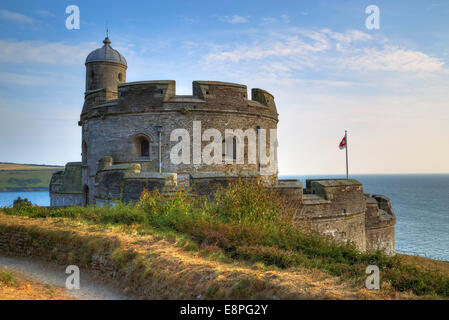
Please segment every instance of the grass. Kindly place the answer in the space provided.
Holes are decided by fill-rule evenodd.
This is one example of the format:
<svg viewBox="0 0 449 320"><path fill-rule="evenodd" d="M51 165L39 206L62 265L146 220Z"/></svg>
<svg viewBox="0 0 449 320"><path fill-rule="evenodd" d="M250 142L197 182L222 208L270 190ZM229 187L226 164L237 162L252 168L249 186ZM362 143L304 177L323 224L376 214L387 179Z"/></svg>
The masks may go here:
<svg viewBox="0 0 449 320"><path fill-rule="evenodd" d="M11 273L2 271L1 273L0 271L0 288L3 286L13 286L17 284L17 282L13 275Z"/></svg>
<svg viewBox="0 0 449 320"><path fill-rule="evenodd" d="M399 292L412 292L417 295L449 298L449 275L438 270L426 270L414 264L408 263L398 256L390 257L380 251L372 253L360 253L352 243L337 244L324 237L302 227L294 222L294 211L272 190L266 188L259 182L239 181L225 188L221 188L213 194L215 201L190 196L187 190L178 190L175 194L165 195L156 191L152 192L144 191L139 201L134 204L103 208L99 207L74 207L53 209L34 207L13 209L9 208L3 209L6 214L27 216L33 218L64 217L100 225L108 225L139 226L141 234L151 229L181 240L188 250L211 251L217 259L245 261L252 264L257 268L273 267L283 269L305 268L312 270L319 270L363 286L365 278L365 268L372 263L380 268L382 280ZM119 254L114 259L129 259ZM241 289L238 285L235 289L238 296ZM256 281L254 288L262 285Z"/></svg>

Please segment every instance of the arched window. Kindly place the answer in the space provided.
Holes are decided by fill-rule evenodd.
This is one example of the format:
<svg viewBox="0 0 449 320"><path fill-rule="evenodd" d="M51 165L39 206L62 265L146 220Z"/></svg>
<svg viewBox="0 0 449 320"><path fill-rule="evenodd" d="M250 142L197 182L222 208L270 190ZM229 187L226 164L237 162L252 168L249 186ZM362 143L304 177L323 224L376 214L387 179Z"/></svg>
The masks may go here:
<svg viewBox="0 0 449 320"><path fill-rule="evenodd" d="M140 156L143 157L149 157L149 141L145 139L142 139L140 143Z"/></svg>
<svg viewBox="0 0 449 320"><path fill-rule="evenodd" d="M118 75L118 79L121 83L122 79L122 73L119 73Z"/></svg>

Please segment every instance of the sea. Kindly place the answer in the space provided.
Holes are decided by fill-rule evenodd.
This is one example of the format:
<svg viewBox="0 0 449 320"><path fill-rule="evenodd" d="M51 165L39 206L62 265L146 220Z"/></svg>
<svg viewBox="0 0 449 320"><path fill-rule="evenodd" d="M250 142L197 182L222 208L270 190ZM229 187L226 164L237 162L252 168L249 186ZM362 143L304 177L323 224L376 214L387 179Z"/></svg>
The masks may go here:
<svg viewBox="0 0 449 320"><path fill-rule="evenodd" d="M415 255L441 260L449 261L449 174L378 174L374 175L355 175L349 176L363 183L364 193L383 194L390 198L397 219L396 230L396 250L400 253ZM11 206L16 197L26 198L32 202L41 206L48 206L50 202L49 193L45 192L0 192L0 207ZM279 179L300 179L305 186L305 179L334 178L345 178L340 175L280 175Z"/></svg>

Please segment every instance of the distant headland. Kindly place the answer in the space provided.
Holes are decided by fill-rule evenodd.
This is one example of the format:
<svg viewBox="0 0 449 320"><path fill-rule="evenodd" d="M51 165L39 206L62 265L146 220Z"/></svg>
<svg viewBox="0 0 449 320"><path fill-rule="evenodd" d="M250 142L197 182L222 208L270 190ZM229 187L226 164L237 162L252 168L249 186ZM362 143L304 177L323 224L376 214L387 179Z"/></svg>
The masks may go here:
<svg viewBox="0 0 449 320"><path fill-rule="evenodd" d="M54 172L62 170L64 166L37 164L24 164L4 162L0 162L0 192L14 192L37 191L48 191L51 176Z"/></svg>

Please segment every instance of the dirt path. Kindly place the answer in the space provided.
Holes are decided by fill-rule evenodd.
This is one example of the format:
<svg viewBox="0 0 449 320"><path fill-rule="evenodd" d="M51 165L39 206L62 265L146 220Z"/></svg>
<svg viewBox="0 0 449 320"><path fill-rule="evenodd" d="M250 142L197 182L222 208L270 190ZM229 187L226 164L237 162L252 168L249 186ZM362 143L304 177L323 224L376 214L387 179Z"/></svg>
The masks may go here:
<svg viewBox="0 0 449 320"><path fill-rule="evenodd" d="M64 288L56 287L33 280L23 274L0 267L0 300L71 300L75 298L69 296Z"/></svg>
<svg viewBox="0 0 449 320"><path fill-rule="evenodd" d="M12 274L17 281L17 285L13 286L3 286L0 289L0 299L54 299L58 300L65 299L98 300L118 300L131 299L116 291L117 290L93 278L89 275L80 270L80 290L69 290L65 288L66 279L68 275L65 272L65 267L30 260L26 258L8 257L0 256L0 271ZM31 287L34 291L29 291Z"/></svg>

